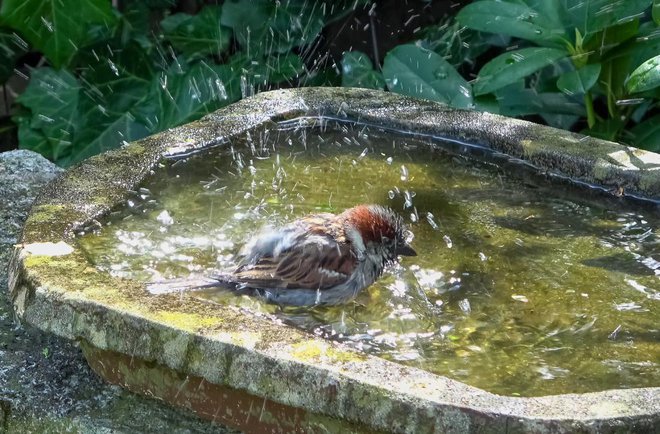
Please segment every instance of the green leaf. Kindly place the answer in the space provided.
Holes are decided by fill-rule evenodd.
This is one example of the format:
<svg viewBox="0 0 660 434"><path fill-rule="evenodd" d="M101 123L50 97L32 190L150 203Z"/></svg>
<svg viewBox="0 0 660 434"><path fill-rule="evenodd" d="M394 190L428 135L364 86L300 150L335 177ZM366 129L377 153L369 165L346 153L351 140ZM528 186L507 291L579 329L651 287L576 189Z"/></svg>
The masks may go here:
<svg viewBox="0 0 660 434"><path fill-rule="evenodd" d="M516 82L546 66L547 66L567 56L567 52L561 49L547 48L523 48L523 49L507 52L500 55L495 58L482 67L478 74L476 82L474 84L474 91L475 95L480 95L494 91Z"/></svg>
<svg viewBox="0 0 660 434"><path fill-rule="evenodd" d="M565 15L571 23L571 27L578 28L586 40L591 35L608 27L631 21L642 16L647 8L651 5L651 0L625 0L621 1L603 0L563 0L565 11Z"/></svg>
<svg viewBox="0 0 660 434"><path fill-rule="evenodd" d="M55 67L65 66L78 49L89 41L88 31L92 24L102 24L109 27L115 25L116 17L112 10L110 3L106 0L3 0L0 9L0 22L19 31L31 45L43 53Z"/></svg>
<svg viewBox="0 0 660 434"><path fill-rule="evenodd" d="M583 52L594 55L595 54L601 55L609 50L614 48L625 41L634 38L638 35L640 24L638 19L607 27L601 31L594 34L593 35L584 46Z"/></svg>
<svg viewBox="0 0 660 434"><path fill-rule="evenodd" d="M179 58L174 60L167 70L154 77L150 85L149 98L145 100L132 112L139 121L155 131L160 131L198 118L240 98L239 74L228 65L216 65L200 62L191 66L187 64L185 58Z"/></svg>
<svg viewBox="0 0 660 434"><path fill-rule="evenodd" d="M388 89L394 92L417 97L443 102L457 108L470 108L473 104L471 87L450 64L435 52L413 45L401 45L388 52L384 60L383 75Z"/></svg>
<svg viewBox="0 0 660 434"><path fill-rule="evenodd" d="M14 66L18 58L27 52L27 44L13 32L5 28L0 28L0 58L5 59L0 64L0 84L4 83L13 73Z"/></svg>
<svg viewBox="0 0 660 434"><path fill-rule="evenodd" d="M345 52L342 58L342 87L356 87L376 89L384 89L385 82L381 73L374 70L371 60L366 54L358 51L353 51L349 52Z"/></svg>
<svg viewBox="0 0 660 434"><path fill-rule="evenodd" d="M593 137L611 141L616 141L621 131L624 127L624 122L619 118L610 118L597 122L593 128L586 129L580 132L583 134L589 135Z"/></svg>
<svg viewBox="0 0 660 434"><path fill-rule="evenodd" d="M242 52L233 56L230 60L228 64L233 75L233 79L236 83L240 78L243 95L244 97L259 91L270 89L272 85L286 82L291 86L295 86L298 78L304 71L304 65L302 59L297 55L293 53L273 54L262 57L248 57L246 53Z"/></svg>
<svg viewBox="0 0 660 434"><path fill-rule="evenodd" d="M228 48L231 36L231 30L221 25L221 8L217 6L205 6L196 16L180 13L172 15L161 21L161 26L165 37L174 47L178 51L191 58L198 56L214 55L219 56Z"/></svg>
<svg viewBox="0 0 660 434"><path fill-rule="evenodd" d="M520 116L544 113L545 114L579 115L583 116L586 114L584 106L568 97L562 93L556 92L549 92L539 93L531 89L518 89L512 86L501 90L496 93L497 100L500 108L500 114L508 116Z"/></svg>
<svg viewBox="0 0 660 434"><path fill-rule="evenodd" d="M318 86L332 86L337 87L341 86L341 80L342 78L336 68L328 67L324 68L316 68L312 70L307 74L302 77L299 83L301 87Z"/></svg>
<svg viewBox="0 0 660 434"><path fill-rule="evenodd" d="M652 11L652 18L656 25L660 25L660 0L653 0Z"/></svg>
<svg viewBox="0 0 660 434"><path fill-rule="evenodd" d="M17 98L17 102L31 111L31 115L24 113L16 117L16 121L19 126L19 141L22 148L34 150L54 161L70 153L75 134L80 125L80 118L78 114L79 93L81 86L77 79L69 72L64 70L58 71L48 68L39 68L33 70L29 84L25 91Z"/></svg>
<svg viewBox="0 0 660 434"><path fill-rule="evenodd" d="M541 45L563 46L562 39L565 35L563 28L527 5L488 0L471 3L462 8L456 17L457 21L470 29L486 32L503 34L528 40Z"/></svg>
<svg viewBox="0 0 660 434"><path fill-rule="evenodd" d="M630 130L634 137L634 146L654 152L660 152L660 115L657 115L637 125Z"/></svg>
<svg viewBox="0 0 660 434"><path fill-rule="evenodd" d="M294 85L297 78L304 70L304 63L299 55L292 53L283 53L285 54L273 55L268 56L259 64L263 67L257 69L267 85L272 84L279 84L285 82ZM253 59L252 64L255 64Z"/></svg>
<svg viewBox="0 0 660 434"><path fill-rule="evenodd" d="M253 56L260 54L279 53L288 52L293 48L312 43L320 33L324 25L324 8L317 2L311 2L307 0L288 0L284 6L279 2L268 0L228 0L223 3L222 10L221 24L232 29L241 47L247 51L248 55Z"/></svg>
<svg viewBox="0 0 660 434"><path fill-rule="evenodd" d="M580 95L584 94L594 86L598 79L600 72L602 66L598 63L594 64L590 64L576 70L568 72L560 76L557 82L557 86L559 90L570 96L571 95Z"/></svg>
<svg viewBox="0 0 660 434"><path fill-rule="evenodd" d="M148 56L135 41L119 49L111 45L118 41L109 41L100 49L89 48L98 56L83 52L77 58L87 65L80 73L80 81L64 69L58 72L46 67L34 70L29 86L18 101L25 109L17 115L22 146L38 151L61 165L69 165L89 156L120 146L125 141L136 140L155 131L154 125L148 126L135 117L136 108L153 100L149 94L154 75Z"/></svg>
<svg viewBox="0 0 660 434"><path fill-rule="evenodd" d="M647 60L634 70L628 79L625 84L626 90L630 93L637 93L646 91L660 86L660 55L659 55Z"/></svg>

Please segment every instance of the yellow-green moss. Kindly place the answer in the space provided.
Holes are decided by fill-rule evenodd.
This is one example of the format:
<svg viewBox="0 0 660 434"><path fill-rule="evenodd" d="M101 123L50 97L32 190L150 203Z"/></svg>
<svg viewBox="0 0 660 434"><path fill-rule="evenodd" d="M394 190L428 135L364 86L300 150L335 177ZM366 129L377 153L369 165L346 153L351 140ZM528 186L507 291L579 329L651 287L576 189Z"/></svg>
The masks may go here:
<svg viewBox="0 0 660 434"><path fill-rule="evenodd" d="M354 362L363 362L367 360L367 356L359 353L346 350L339 349L327 343L317 340L307 340L291 345L291 355L298 360L305 362L317 362L322 360L330 363L341 362L339 363Z"/></svg>
<svg viewBox="0 0 660 434"><path fill-rule="evenodd" d="M149 315L158 321L186 331L193 332L206 327L212 327L220 324L222 320L216 317L208 317L197 314L191 313L168 311L159 310Z"/></svg>

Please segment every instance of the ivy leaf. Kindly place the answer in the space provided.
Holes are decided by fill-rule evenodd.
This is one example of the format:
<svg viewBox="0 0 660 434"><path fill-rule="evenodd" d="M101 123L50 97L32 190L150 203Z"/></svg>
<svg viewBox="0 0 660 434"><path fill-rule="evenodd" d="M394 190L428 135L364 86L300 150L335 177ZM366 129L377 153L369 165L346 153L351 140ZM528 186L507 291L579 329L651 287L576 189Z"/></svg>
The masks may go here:
<svg viewBox="0 0 660 434"><path fill-rule="evenodd" d="M94 50L92 46L89 50L98 53L96 57L89 53L81 52L77 58L88 66L80 70L79 80L66 70L56 71L50 68L39 68L34 70L28 87L17 101L24 107L15 118L19 126L19 135L22 146L39 152L61 165L65 166L106 150L118 147L124 142L138 139L156 131L154 126L146 124L135 117L136 108L151 101L150 90L154 74L148 57L136 41L120 48L112 48L112 42L107 42L102 49Z"/></svg>
<svg viewBox="0 0 660 434"><path fill-rule="evenodd" d="M637 93L647 91L660 86L660 54L647 60L633 71L625 84L626 88L629 93Z"/></svg>
<svg viewBox="0 0 660 434"><path fill-rule="evenodd" d="M495 58L482 67L478 74L476 82L474 84L474 91L475 95L482 95L499 89L516 82L549 65L567 56L567 52L561 49L549 48L533 48L525 48L504 53Z"/></svg>
<svg viewBox="0 0 660 434"><path fill-rule="evenodd" d="M546 15L540 13L525 4L521 4L487 0L468 4L460 10L456 17L458 22L471 29L485 32L503 34L528 40L542 45L563 46L561 37L565 36L563 27L549 19Z"/></svg>
<svg viewBox="0 0 660 434"><path fill-rule="evenodd" d="M160 131L198 118L240 98L239 75L228 65L215 65L202 62L189 66L184 58L180 57L174 60L167 70L156 75L150 84L149 97L132 112L138 120L155 131Z"/></svg>
<svg viewBox="0 0 660 434"><path fill-rule="evenodd" d="M435 52L413 45L401 45L388 52L384 60L383 75L389 90L398 93L443 102L457 108L470 108L473 102L471 86L447 61Z"/></svg>
<svg viewBox="0 0 660 434"><path fill-rule="evenodd" d="M174 47L178 51L190 58L209 55L219 56L228 48L231 36L231 30L221 25L221 8L217 6L205 6L196 16L180 13L172 15L161 21L161 26L165 37Z"/></svg>
<svg viewBox="0 0 660 434"><path fill-rule="evenodd" d="M233 29L234 34L242 48L253 56L257 54L285 53L293 48L312 43L320 33L324 25L324 18L323 7L319 6L317 2L311 2L307 0L288 0L284 8L280 3L269 0L228 0L223 3L222 10L221 24Z"/></svg>
<svg viewBox="0 0 660 434"><path fill-rule="evenodd" d="M557 81L557 87L563 92L568 95L580 95L584 94L594 86L599 76L601 69L601 65L598 63L588 65L573 71L571 71L561 75Z"/></svg>
<svg viewBox="0 0 660 434"><path fill-rule="evenodd" d="M343 53L342 62L342 87L357 87L375 89L384 89L385 82L381 73L374 70L371 60L366 54L358 51L351 51Z"/></svg>
<svg viewBox="0 0 660 434"><path fill-rule="evenodd" d="M57 71L48 67L35 69L32 73L29 85L21 95L17 98L17 102L29 110L18 114L14 119L19 126L19 141L22 148L30 149L40 153L50 159L56 161L70 154L76 130L80 128L81 119L78 113L79 93L81 86L77 79L69 72L65 70Z"/></svg>
<svg viewBox="0 0 660 434"><path fill-rule="evenodd" d="M110 27L116 23L116 17L112 10L110 2L106 0L3 0L0 7L0 22L17 30L24 36L31 45L43 53L55 67L61 67L66 65L80 47L86 44L90 39L88 32L92 24L101 24Z"/></svg>

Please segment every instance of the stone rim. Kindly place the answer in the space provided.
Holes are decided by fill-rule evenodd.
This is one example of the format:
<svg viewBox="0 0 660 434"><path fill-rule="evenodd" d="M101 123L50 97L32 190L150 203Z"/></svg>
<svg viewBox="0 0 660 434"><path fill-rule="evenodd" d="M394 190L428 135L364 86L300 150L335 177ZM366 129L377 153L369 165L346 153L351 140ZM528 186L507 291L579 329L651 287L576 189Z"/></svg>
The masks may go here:
<svg viewBox="0 0 660 434"><path fill-rule="evenodd" d="M608 431L632 423L644 430L660 424L660 388L627 389L529 398L500 396L436 375L364 355L263 318L248 318L240 309L230 309L221 316L199 300L174 296L147 296L138 283L112 278L92 268L73 240L75 231L94 225L144 179L161 158L224 144L246 131L278 121L307 116L328 116L406 129L414 125L416 132L481 144L567 177L619 188L656 201L660 193L660 155L521 121L484 113L452 110L443 105L383 92L340 88L304 88L268 92L238 102L198 121L150 137L82 162L45 188L32 209L10 267L10 289L18 317L36 327L72 339L84 339L97 348L155 361L172 369L296 407L365 424L373 428L400 432L436 430L440 432L542 430L572 431L576 429ZM41 255L36 246L51 248L59 242L74 249L58 256ZM574 147L576 143L588 146L588 153ZM622 163L610 155L629 156ZM552 140L552 146L540 145L540 140ZM110 324L118 336L105 333ZM632 168L626 164L634 160L640 163ZM240 332L230 325L241 323ZM163 307L176 314L168 316Z"/></svg>

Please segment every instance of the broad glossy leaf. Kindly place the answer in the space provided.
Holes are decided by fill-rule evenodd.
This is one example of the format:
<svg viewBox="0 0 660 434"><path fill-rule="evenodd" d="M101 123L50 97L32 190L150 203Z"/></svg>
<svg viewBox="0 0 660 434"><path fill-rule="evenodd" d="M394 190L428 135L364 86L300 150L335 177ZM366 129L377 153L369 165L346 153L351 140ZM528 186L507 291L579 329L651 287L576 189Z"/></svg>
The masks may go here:
<svg viewBox="0 0 660 434"><path fill-rule="evenodd" d="M597 54L601 56L608 51L615 48L625 41L630 40L638 36L640 24L638 18L621 24L609 26L593 35L583 46L584 52L592 52L592 54Z"/></svg>
<svg viewBox="0 0 660 434"><path fill-rule="evenodd" d="M564 3L565 15L570 21L572 27L577 28L586 39L591 35L604 29L611 26L621 24L639 18L644 14L646 9L651 5L652 0L560 0Z"/></svg>
<svg viewBox="0 0 660 434"><path fill-rule="evenodd" d="M470 108L473 102L471 86L448 62L435 52L413 45L400 45L392 50L386 55L383 66L383 74L388 90L403 94L443 102L458 108Z"/></svg>
<svg viewBox="0 0 660 434"><path fill-rule="evenodd" d="M541 69L567 56L567 52L561 49L547 48L523 48L523 49L507 52L500 55L495 58L482 67L478 74L476 82L474 84L474 91L475 95L479 95L491 92L516 82Z"/></svg>
<svg viewBox="0 0 660 434"><path fill-rule="evenodd" d="M35 48L42 52L55 67L65 66L79 48L91 40L88 31L92 24L101 24L110 27L116 23L116 17L112 10L110 2L106 0L3 0L0 6L0 22L19 31L24 38Z"/></svg>
<svg viewBox="0 0 660 434"><path fill-rule="evenodd" d="M161 23L165 38L174 46L176 50L191 58L199 56L214 55L219 56L228 48L231 36L231 30L227 27L221 25L221 8L217 6L206 6L196 15L191 15L180 13L172 15L164 19Z"/></svg>
<svg viewBox="0 0 660 434"><path fill-rule="evenodd" d="M594 86L598 79L601 69L601 65L597 63L595 64L590 64L576 70L568 72L560 76L557 82L557 87L563 92L568 95L580 95L584 94Z"/></svg>
<svg viewBox="0 0 660 434"><path fill-rule="evenodd" d="M385 82L381 73L375 70L369 57L364 53L357 51L345 52L342 58L342 87L355 87L377 89L383 89L385 86Z"/></svg>
<svg viewBox="0 0 660 434"><path fill-rule="evenodd" d="M634 136L634 146L654 152L660 152L660 115L657 115L635 126L631 130Z"/></svg>
<svg viewBox="0 0 660 434"><path fill-rule="evenodd" d="M246 50L251 57L264 53L282 53L290 51L294 47L298 47L313 42L320 33L324 25L323 7L319 3L306 0L289 0L284 4L270 0L227 0L223 3L222 10L221 24L234 30L234 34L242 48Z"/></svg>
<svg viewBox="0 0 660 434"><path fill-rule="evenodd" d="M628 92L633 93L643 92L660 86L660 55L659 55L647 60L634 70L628 79L625 85Z"/></svg>
<svg viewBox="0 0 660 434"><path fill-rule="evenodd" d="M575 124L580 120L580 116L575 115L571 115L551 113L545 113L543 112L539 114L543 119L547 125L557 128L561 129L568 130L572 129Z"/></svg>
<svg viewBox="0 0 660 434"><path fill-rule="evenodd" d="M496 1L485 0L471 3L462 8L456 17L458 22L474 30L486 32L504 34L532 41L541 45L562 46L561 37L565 36L563 28L527 5Z"/></svg>
<svg viewBox="0 0 660 434"><path fill-rule="evenodd" d="M545 114L577 115L582 116L586 114L584 106L580 103L559 92L550 93L552 92L538 93L531 89L515 89L515 87L510 87L496 93L497 100L500 108L500 113L507 116L520 116L544 113Z"/></svg>

